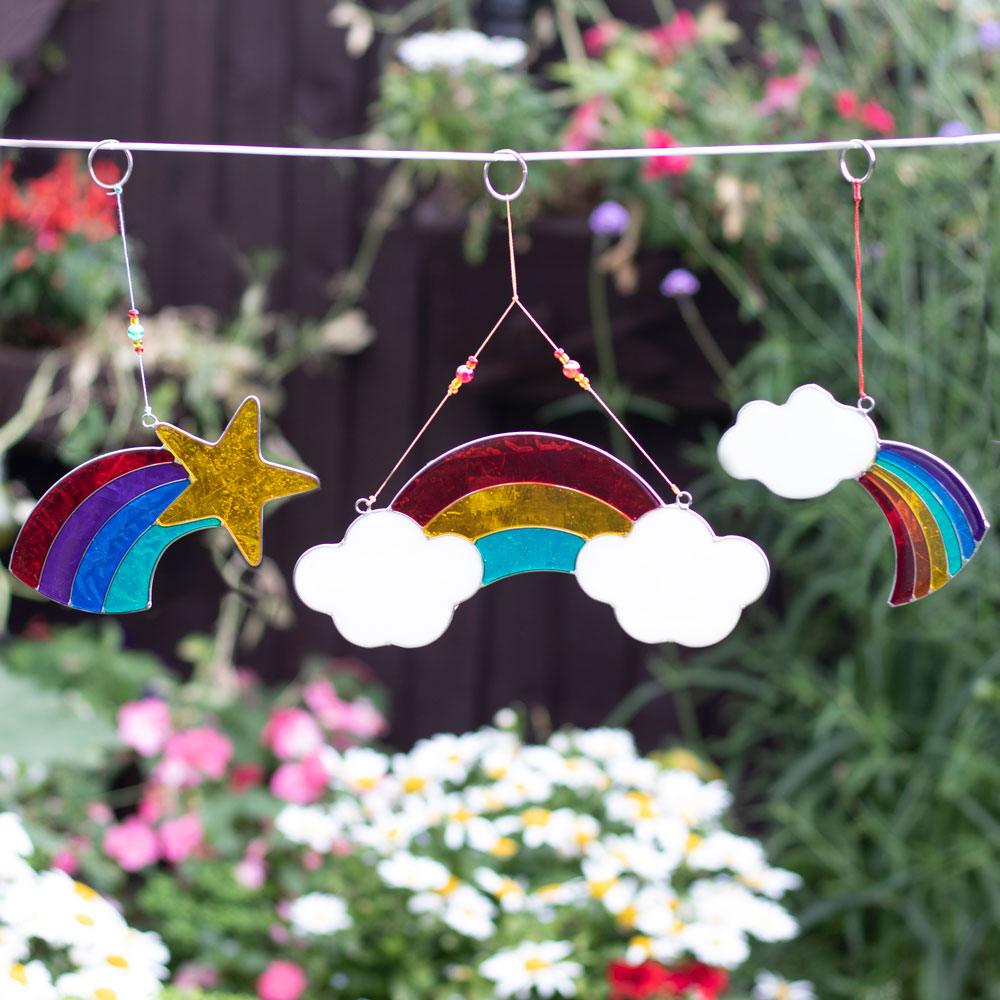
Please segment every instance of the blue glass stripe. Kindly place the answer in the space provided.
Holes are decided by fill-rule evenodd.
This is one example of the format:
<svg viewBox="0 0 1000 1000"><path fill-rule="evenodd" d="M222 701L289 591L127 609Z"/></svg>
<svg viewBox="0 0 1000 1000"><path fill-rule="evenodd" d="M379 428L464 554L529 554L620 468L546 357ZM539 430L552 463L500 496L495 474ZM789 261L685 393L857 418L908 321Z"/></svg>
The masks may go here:
<svg viewBox="0 0 1000 1000"><path fill-rule="evenodd" d="M954 576L963 566L963 558L957 533L946 510L930 488L923 482L911 474L908 470L893 466L887 456L878 455L875 465L895 476L913 490L929 511L940 533L945 551L949 576Z"/></svg>
<svg viewBox="0 0 1000 1000"><path fill-rule="evenodd" d="M935 478L926 469L897 452L891 451L882 451L878 457L878 462L898 474L906 473L909 477L919 479L927 489L931 490L944 507L958 535L963 557L968 560L975 553L976 541L973 535L973 527L959 504L949 490L945 482Z"/></svg>
<svg viewBox="0 0 1000 1000"><path fill-rule="evenodd" d="M170 527L164 527L155 523L145 530L133 544L119 564L108 588L103 607L104 614L128 613L146 610L151 606L153 576L160 559L167 548L181 537L194 532L220 526L218 518L207 518Z"/></svg>
<svg viewBox="0 0 1000 1000"><path fill-rule="evenodd" d="M539 571L574 573L577 555L587 540L578 535L555 528L525 527L501 530L481 537L475 543L482 556L484 564L483 586L516 574Z"/></svg>
<svg viewBox="0 0 1000 1000"><path fill-rule="evenodd" d="M140 495L117 511L95 535L85 552L74 576L69 605L77 609L98 613L102 611L106 593L119 564L136 540L156 519L189 485L188 479L163 485Z"/></svg>

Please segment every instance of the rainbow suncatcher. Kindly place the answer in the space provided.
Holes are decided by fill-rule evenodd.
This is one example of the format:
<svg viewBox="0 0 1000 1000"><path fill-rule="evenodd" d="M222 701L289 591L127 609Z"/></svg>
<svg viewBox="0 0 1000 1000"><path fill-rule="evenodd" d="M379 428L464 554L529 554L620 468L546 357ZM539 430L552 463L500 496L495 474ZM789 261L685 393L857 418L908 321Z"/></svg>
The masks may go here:
<svg viewBox="0 0 1000 1000"><path fill-rule="evenodd" d="M484 561L483 585L521 573L540 571L573 573L579 552L587 540L601 533L628 534L640 516L664 504L662 500L638 474L608 453L579 441L557 435L533 432L518 432L487 437L455 448L429 463L403 487L388 507L411 517L431 536L455 533L474 542Z"/></svg>
<svg viewBox="0 0 1000 1000"><path fill-rule="evenodd" d="M883 511L892 529L896 555L896 575L889 603L894 606L910 603L938 590L957 574L976 552L989 526L977 498L958 473L936 456L911 445L892 441L881 441L874 464L858 480Z"/></svg>

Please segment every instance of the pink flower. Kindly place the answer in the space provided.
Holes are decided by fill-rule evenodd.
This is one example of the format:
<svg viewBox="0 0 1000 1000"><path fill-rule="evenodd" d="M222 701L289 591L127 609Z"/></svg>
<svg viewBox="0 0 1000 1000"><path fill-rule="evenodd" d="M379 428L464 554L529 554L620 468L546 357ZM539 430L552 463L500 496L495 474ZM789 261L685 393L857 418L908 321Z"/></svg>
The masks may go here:
<svg viewBox="0 0 1000 1000"><path fill-rule="evenodd" d="M386 725L385 717L373 704L366 699L362 698L350 704L345 730L363 740L370 740L384 732Z"/></svg>
<svg viewBox="0 0 1000 1000"><path fill-rule="evenodd" d="M799 97L807 82L806 76L801 73L794 73L786 76L772 77L765 82L765 97L755 106L755 111L762 116L769 115L779 111L790 111L795 109L798 104Z"/></svg>
<svg viewBox="0 0 1000 1000"><path fill-rule="evenodd" d="M670 62L682 51L690 47L696 40L698 36L698 25L694 16L689 10L680 10L669 23L651 29L647 34L652 40L656 49L658 58L664 62Z"/></svg>
<svg viewBox="0 0 1000 1000"><path fill-rule="evenodd" d="M307 978L302 967L292 962L284 960L273 960L257 980L257 994L260 1000L298 1000L307 987Z"/></svg>
<svg viewBox="0 0 1000 1000"><path fill-rule="evenodd" d="M266 881L267 866L260 858L246 856L237 863L234 869L234 877L239 884L250 890L259 890Z"/></svg>
<svg viewBox="0 0 1000 1000"><path fill-rule="evenodd" d="M301 761L285 763L278 768L272 777L270 787L272 794L285 801L303 805L313 803L323 794L328 782L328 775L318 755L312 754Z"/></svg>
<svg viewBox="0 0 1000 1000"><path fill-rule="evenodd" d="M88 803L85 809L85 814L90 821L100 825L107 825L113 821L114 815L110 807L106 804L98 801Z"/></svg>
<svg viewBox="0 0 1000 1000"><path fill-rule="evenodd" d="M120 824L110 826L105 832L103 840L103 851L125 871L134 872L154 863L159 860L160 852L156 834L150 826L135 817L130 817Z"/></svg>
<svg viewBox="0 0 1000 1000"><path fill-rule="evenodd" d="M173 985L179 989L186 990L200 990L211 989L219 983L219 974L217 970L209 965L193 963L186 963L178 969L172 981Z"/></svg>
<svg viewBox="0 0 1000 1000"><path fill-rule="evenodd" d="M79 860L76 854L72 850L64 849L57 852L52 859L52 867L63 871L72 876L76 874L79 868Z"/></svg>
<svg viewBox="0 0 1000 1000"><path fill-rule="evenodd" d="M677 175L683 175L690 170L693 159L689 156L676 156L674 157L652 157L647 161L642 170L643 177L650 180L654 180L664 176ZM658 129L647 129L644 136L644 143L649 148L673 148L680 145L669 131Z"/></svg>
<svg viewBox="0 0 1000 1000"><path fill-rule="evenodd" d="M163 782L176 786L197 784L203 776L216 780L223 777L233 753L232 743L224 734L210 727L199 727L176 733L168 739L165 749Z"/></svg>
<svg viewBox="0 0 1000 1000"><path fill-rule="evenodd" d="M894 116L882 105L876 101L871 100L864 103L860 112L860 119L867 126L885 135L891 135L895 130L895 123Z"/></svg>
<svg viewBox="0 0 1000 1000"><path fill-rule="evenodd" d="M271 748L275 755L283 760L300 759L318 750L323 744L323 736L319 726L311 714L300 708L280 708L272 714L263 730L262 741Z"/></svg>
<svg viewBox="0 0 1000 1000"><path fill-rule="evenodd" d="M122 743L138 752L142 757L152 757L161 751L171 733L171 720L169 706L163 700L156 698L147 698L141 700L130 702L121 707L118 713L118 735Z"/></svg>
<svg viewBox="0 0 1000 1000"><path fill-rule="evenodd" d="M203 827L200 819L195 813L188 813L176 819L163 823L159 830L159 834L163 857L172 864L178 864L193 854L203 844Z"/></svg>
<svg viewBox="0 0 1000 1000"><path fill-rule="evenodd" d="M315 872L321 867L323 862L322 855L317 852L312 850L307 850L302 858L302 865L303 869L309 872Z"/></svg>
<svg viewBox="0 0 1000 1000"><path fill-rule="evenodd" d="M595 96L581 103L574 111L567 126L562 142L562 150L585 150L595 147L603 134L603 124L601 120L604 103L603 96Z"/></svg>
<svg viewBox="0 0 1000 1000"><path fill-rule="evenodd" d="M583 32L582 38L587 54L592 58L596 58L602 55L619 34L621 27L618 21L610 20L605 20L594 25Z"/></svg>
<svg viewBox="0 0 1000 1000"><path fill-rule="evenodd" d="M159 782L154 774L154 779L149 781L145 787L136 813L140 819L149 824L154 824L175 808L177 798L175 788L168 784Z"/></svg>
<svg viewBox="0 0 1000 1000"><path fill-rule="evenodd" d="M860 107L857 95L854 91L847 89L843 89L834 94L834 106L837 113L842 119L851 120L857 116Z"/></svg>

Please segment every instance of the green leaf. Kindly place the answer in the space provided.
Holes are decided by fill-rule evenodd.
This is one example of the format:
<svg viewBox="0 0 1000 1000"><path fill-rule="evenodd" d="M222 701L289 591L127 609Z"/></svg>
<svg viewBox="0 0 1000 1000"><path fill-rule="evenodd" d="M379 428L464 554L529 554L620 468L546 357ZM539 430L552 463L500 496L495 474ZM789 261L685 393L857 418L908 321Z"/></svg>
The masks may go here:
<svg viewBox="0 0 1000 1000"><path fill-rule="evenodd" d="M57 693L40 687L26 678L19 677L0 666L0 703L3 707L4 719L0 731L0 756L11 756L21 763L34 764L73 763L83 767L100 767L117 744L116 732L110 724L97 716L87 703L67 693Z"/></svg>

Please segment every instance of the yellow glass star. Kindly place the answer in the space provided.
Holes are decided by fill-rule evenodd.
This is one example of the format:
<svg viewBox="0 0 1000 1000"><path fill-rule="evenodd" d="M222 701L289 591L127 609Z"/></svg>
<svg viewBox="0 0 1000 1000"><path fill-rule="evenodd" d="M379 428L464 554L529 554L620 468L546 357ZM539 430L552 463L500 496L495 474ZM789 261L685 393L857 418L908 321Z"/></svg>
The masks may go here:
<svg viewBox="0 0 1000 1000"><path fill-rule="evenodd" d="M158 518L156 522L165 528L215 516L229 532L239 550L251 566L260 565L262 555L263 506L269 501L315 489L319 486L318 478L308 473L265 461L260 452L260 401L252 396L244 400L216 443L207 442L170 424L158 423L155 429L160 440L190 475L190 484Z"/></svg>

